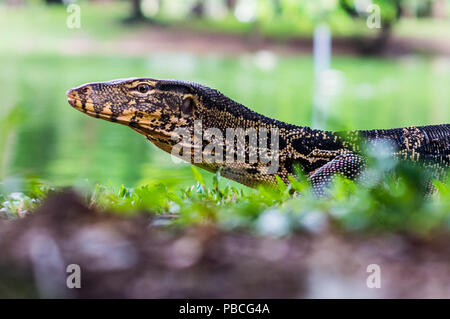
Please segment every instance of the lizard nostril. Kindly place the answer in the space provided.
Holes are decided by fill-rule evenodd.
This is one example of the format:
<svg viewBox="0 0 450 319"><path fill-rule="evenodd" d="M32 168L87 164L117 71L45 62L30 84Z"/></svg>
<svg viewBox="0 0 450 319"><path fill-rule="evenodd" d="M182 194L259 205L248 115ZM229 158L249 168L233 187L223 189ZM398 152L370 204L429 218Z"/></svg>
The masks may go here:
<svg viewBox="0 0 450 319"><path fill-rule="evenodd" d="M73 94L74 90L75 89L70 89L66 92L66 96L71 96Z"/></svg>

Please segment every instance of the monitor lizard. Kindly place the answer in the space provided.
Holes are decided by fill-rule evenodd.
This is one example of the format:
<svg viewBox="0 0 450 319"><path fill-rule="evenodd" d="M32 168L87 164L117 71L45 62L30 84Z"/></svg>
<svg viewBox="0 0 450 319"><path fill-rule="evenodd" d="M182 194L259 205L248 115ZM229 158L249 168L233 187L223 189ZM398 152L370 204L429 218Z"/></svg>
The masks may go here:
<svg viewBox="0 0 450 319"><path fill-rule="evenodd" d="M286 184L290 175L294 175L296 164L307 175L312 185L314 193L319 196L324 195L326 187L337 173L353 180L359 177L366 166L366 158L362 149L363 144L377 145L381 142L394 158L415 163L425 168L431 169L436 177L442 177L447 171L450 165L450 124L446 124L388 129L360 130L341 132L326 131L286 123L259 114L236 102L214 89L193 82L145 78L131 78L85 84L67 91L68 102L76 109L94 117L126 125L144 136L155 145L166 152L173 153L174 147L180 143L192 151L187 157L181 152L175 152L175 156L183 157L195 165L212 172L221 171L221 175L253 188L260 184L277 185L277 174ZM209 129L215 129L221 135L211 154L226 154L226 132L231 129L243 129L244 139L235 143L245 144L239 150L244 153L241 161L237 160L239 152L237 147L230 161L205 159L194 160L195 151L199 149L201 153L213 137L205 138ZM269 141L273 133L277 135L276 148L272 149L262 143L253 143L249 137L245 135L249 130L261 134L265 131ZM250 154L264 154L276 155L277 166L275 171L270 171L267 161L263 161L259 158L251 161ZM195 134L195 123L201 123L200 135L203 139L198 145ZM180 128L191 138L181 142Z"/></svg>

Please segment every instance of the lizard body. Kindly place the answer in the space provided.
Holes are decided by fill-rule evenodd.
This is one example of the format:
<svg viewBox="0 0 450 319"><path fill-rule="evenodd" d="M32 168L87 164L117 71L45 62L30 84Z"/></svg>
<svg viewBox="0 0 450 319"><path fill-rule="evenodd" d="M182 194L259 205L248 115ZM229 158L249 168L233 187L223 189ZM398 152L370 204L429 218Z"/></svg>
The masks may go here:
<svg viewBox="0 0 450 319"><path fill-rule="evenodd" d="M257 113L227 97L218 91L192 82L161 80L146 78L133 78L105 82L91 83L69 90L67 94L69 103L75 108L91 116L126 125L143 135L151 142L163 150L189 161L195 165L213 172L221 169L221 175L251 187L261 184L277 185L275 174L288 183L288 176L294 175L294 169L297 164L309 178L316 193L322 196L324 188L337 173L352 179L358 177L364 169L365 159L361 152L361 143L368 140L372 144L383 143L393 157L418 163L424 167L433 169L437 176L442 176L450 166L450 124L390 129L337 132L317 130L304 126L298 126L275 120ZM209 159L195 156L207 150L210 154ZM229 142L236 143L234 152L228 153ZM174 148L184 146L181 151L174 152ZM227 139L231 131L231 140ZM273 165L276 159L275 171Z"/></svg>

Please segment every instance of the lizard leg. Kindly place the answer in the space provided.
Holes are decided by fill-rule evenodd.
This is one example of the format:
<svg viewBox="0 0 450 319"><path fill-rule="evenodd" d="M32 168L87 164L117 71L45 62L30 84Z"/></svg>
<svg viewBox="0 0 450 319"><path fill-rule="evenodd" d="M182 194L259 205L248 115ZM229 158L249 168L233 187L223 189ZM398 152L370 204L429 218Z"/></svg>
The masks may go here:
<svg viewBox="0 0 450 319"><path fill-rule="evenodd" d="M339 174L350 179L354 179L360 175L363 170L365 166L363 159L359 156L350 152L345 154L339 155L329 162L321 167L311 175L309 179L313 188L314 195L320 196L325 196L325 190L332 180L335 175Z"/></svg>

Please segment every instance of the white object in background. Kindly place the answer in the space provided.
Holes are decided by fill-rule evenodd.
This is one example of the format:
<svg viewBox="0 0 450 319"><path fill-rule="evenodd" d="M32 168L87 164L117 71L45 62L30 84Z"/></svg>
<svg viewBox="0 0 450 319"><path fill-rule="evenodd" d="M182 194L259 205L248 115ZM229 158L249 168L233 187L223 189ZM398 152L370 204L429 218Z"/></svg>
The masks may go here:
<svg viewBox="0 0 450 319"><path fill-rule="evenodd" d="M314 31L313 46L314 68L314 90L312 124L313 128L321 129L325 129L328 110L329 108L329 102L328 95L326 91L327 85L326 86L327 77L325 75L330 68L331 54L331 34L327 25L321 24L316 27Z"/></svg>

